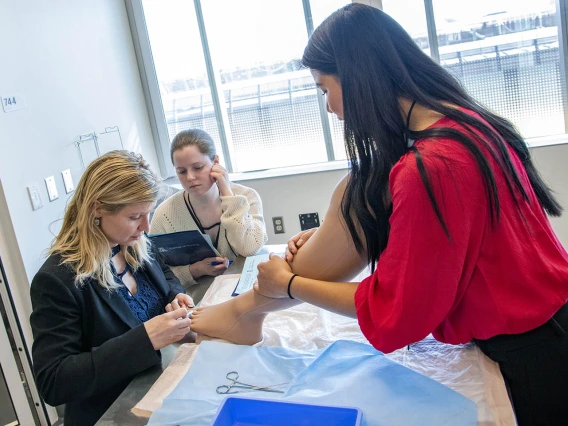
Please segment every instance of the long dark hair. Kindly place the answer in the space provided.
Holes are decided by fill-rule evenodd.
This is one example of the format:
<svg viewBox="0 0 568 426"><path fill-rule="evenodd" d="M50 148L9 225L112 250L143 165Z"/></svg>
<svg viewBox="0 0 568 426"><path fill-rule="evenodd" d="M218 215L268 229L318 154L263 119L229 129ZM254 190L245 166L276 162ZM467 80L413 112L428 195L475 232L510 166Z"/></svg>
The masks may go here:
<svg viewBox="0 0 568 426"><path fill-rule="evenodd" d="M389 173L396 162L409 150L413 151L419 172L436 215L449 239L451 238L434 195L424 162L418 150L407 145L407 139L450 138L465 146L477 163L485 185L493 225L499 219L500 206L495 177L489 161L479 145L484 146L498 166L504 171L508 187L519 207L514 191L518 190L525 201L529 199L509 155L508 147L512 148L522 161L540 204L550 215L559 216L563 210L538 174L532 162L528 148L522 137L509 121L492 113L471 98L455 78L423 52L401 26L381 10L365 5L352 3L333 13L313 33L304 52L301 64L322 74L335 76L340 80L343 96L344 136L351 172L341 205L343 217L356 247L360 252L364 248L360 230L364 236L368 260L373 266L386 246L389 232L389 220L392 210L388 192ZM468 130L468 134L449 128L433 128L420 131L410 131L401 115L399 101L402 96L460 123ZM448 104L456 105L477 113L489 126L481 120Z"/></svg>

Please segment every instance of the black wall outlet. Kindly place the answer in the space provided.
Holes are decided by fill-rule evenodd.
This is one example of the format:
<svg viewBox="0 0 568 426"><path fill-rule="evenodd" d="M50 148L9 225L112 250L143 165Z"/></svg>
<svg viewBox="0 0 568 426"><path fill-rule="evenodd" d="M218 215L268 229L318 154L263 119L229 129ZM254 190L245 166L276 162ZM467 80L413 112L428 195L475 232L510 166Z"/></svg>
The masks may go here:
<svg viewBox="0 0 568 426"><path fill-rule="evenodd" d="M281 234L285 233L283 221L283 217L274 217L272 218L274 229L274 233L277 234Z"/></svg>
<svg viewBox="0 0 568 426"><path fill-rule="evenodd" d="M321 226L320 225L319 217L318 213L308 213L306 214L300 214L299 217L300 220L301 230L306 230L312 228Z"/></svg>

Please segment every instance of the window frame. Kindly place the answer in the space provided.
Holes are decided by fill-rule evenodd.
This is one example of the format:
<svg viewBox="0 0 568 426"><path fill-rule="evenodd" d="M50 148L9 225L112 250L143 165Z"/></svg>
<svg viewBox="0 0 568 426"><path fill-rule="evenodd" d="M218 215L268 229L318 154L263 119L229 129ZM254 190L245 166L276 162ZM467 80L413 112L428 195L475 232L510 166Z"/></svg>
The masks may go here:
<svg viewBox="0 0 568 426"><path fill-rule="evenodd" d="M225 165L232 180L243 180L265 178L347 168L347 160L336 160L334 150L330 116L323 96L317 96L323 133L324 146L327 156L327 162L278 168L260 171L233 172L231 158L234 158L232 139L224 97L219 75L216 71L207 40L207 33L201 8L201 0L193 0L204 54L220 140L225 160ZM156 72L152 55L149 35L145 19L142 0L125 0L129 20L145 98L161 174L164 178L175 177L175 171L169 157L170 139ZM526 138L529 148L568 143L568 19L568 0L555 0L556 4L560 61L561 89L564 112L564 123L565 133L560 135ZM433 0L424 0L428 39L431 57L439 63L439 48L434 13ZM307 34L311 35L314 29L311 13L310 0L294 0L302 2ZM382 0L351 0L382 9Z"/></svg>

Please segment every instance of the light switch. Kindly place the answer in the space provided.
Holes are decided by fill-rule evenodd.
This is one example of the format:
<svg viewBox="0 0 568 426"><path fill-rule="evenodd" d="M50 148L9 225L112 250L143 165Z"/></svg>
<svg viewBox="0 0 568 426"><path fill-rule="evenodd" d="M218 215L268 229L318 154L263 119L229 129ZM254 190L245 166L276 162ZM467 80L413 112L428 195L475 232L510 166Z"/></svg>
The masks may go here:
<svg viewBox="0 0 568 426"><path fill-rule="evenodd" d="M50 201L53 201L58 198L58 194L57 189L55 182L54 176L49 176L51 177L45 178L45 181L48 193L48 197Z"/></svg>
<svg viewBox="0 0 568 426"><path fill-rule="evenodd" d="M75 189L74 186L72 177L69 169L68 169L61 172L63 178L65 190L67 194L71 192Z"/></svg>
<svg viewBox="0 0 568 426"><path fill-rule="evenodd" d="M36 183L29 185L27 188L33 210L36 210L44 206L40 196L38 188L38 185Z"/></svg>

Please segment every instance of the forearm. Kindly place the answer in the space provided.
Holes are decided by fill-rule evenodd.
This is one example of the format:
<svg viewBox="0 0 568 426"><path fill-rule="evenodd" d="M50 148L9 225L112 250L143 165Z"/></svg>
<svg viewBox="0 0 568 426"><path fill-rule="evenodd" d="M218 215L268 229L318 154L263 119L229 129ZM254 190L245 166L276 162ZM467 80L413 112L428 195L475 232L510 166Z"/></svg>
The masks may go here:
<svg viewBox="0 0 568 426"><path fill-rule="evenodd" d="M228 242L237 252L245 257L256 254L268 239L263 218L256 215L253 216L248 214L231 216L223 214L221 221L223 226L226 231L226 237Z"/></svg>
<svg viewBox="0 0 568 426"><path fill-rule="evenodd" d="M296 276L293 281L290 287L290 293L294 298L314 305L335 313L353 318L357 316L354 300L354 296L359 283L353 282L349 282L337 283L317 280Z"/></svg>
<svg viewBox="0 0 568 426"><path fill-rule="evenodd" d="M196 277L193 276L190 269L190 265L183 265L181 266L169 267L172 271L179 280L182 286L182 287L186 288L190 285L196 284Z"/></svg>
<svg viewBox="0 0 568 426"><path fill-rule="evenodd" d="M263 222L247 228L239 229L233 229L230 233L227 229L227 241L234 250L240 255L245 257L257 254L267 241L268 239Z"/></svg>
<svg viewBox="0 0 568 426"><path fill-rule="evenodd" d="M249 194L250 199L242 195L238 195L233 197L224 197L222 200L223 213L221 217L221 221L226 231L226 236L229 243L238 253L244 256L254 255L266 243L268 239L262 211L262 206L260 200Z"/></svg>
<svg viewBox="0 0 568 426"><path fill-rule="evenodd" d="M339 282L350 281L362 271L368 263L365 250L358 251L346 226L341 211L341 201L345 192L346 178L343 178L335 189L323 223L311 237L301 245L290 264L292 271L304 277L326 281ZM365 236L360 233L361 238Z"/></svg>

